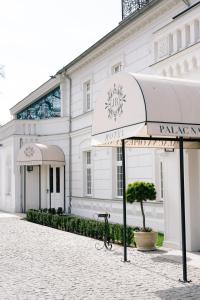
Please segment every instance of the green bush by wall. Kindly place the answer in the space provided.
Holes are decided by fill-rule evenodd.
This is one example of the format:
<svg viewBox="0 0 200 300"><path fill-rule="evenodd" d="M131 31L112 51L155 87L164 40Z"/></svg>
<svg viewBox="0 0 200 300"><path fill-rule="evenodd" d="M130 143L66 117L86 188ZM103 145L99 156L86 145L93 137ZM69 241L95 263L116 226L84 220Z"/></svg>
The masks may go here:
<svg viewBox="0 0 200 300"><path fill-rule="evenodd" d="M85 236L101 240L103 240L104 230L104 222L100 221L83 218L77 216L57 214L57 213L46 210L41 210L41 211L30 209L27 213L27 219L28 221L47 226L58 229ZM109 231L110 237L113 243L123 244L123 225L119 224L113 224L109 223ZM127 246L134 246L134 236L133 231L138 227L134 227L127 226ZM163 238L163 234L159 234L159 242L158 246L162 246Z"/></svg>

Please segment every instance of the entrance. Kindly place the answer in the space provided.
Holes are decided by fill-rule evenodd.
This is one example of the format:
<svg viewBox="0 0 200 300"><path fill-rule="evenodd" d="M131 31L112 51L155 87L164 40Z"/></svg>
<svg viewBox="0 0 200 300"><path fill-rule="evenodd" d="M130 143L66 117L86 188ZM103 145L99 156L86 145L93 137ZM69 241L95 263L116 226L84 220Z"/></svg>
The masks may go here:
<svg viewBox="0 0 200 300"><path fill-rule="evenodd" d="M55 208L62 207L65 212L65 157L64 153L62 149L55 145L49 145L30 143L28 143L20 148L17 159L17 165L21 167L21 206L22 212L26 212L28 209Z"/></svg>
<svg viewBox="0 0 200 300"><path fill-rule="evenodd" d="M119 73L109 78L104 84L104 86L96 101L96 106L94 112L92 130L92 146L103 146L118 147L122 145L123 191L123 208L124 230L124 261L127 261L126 228L126 198L125 165L125 141L127 147L152 148L179 149L180 170L174 170L174 178L179 177L180 191L174 195L180 195L180 212L181 218L179 219L179 212L177 209L177 218L171 221L170 227L167 221L167 234L171 230L173 235L174 228L179 228L181 233L182 249L183 277L183 282L187 282L186 243L185 208L184 156L184 149L200 149L200 129L199 114L200 108L199 95L200 83L195 81L191 81L153 76L143 74ZM190 229L196 227L196 219L191 217L187 219ZM193 201L188 201L190 213L198 208ZM193 187L193 198L199 197ZM170 210L174 210L176 206L174 205ZM187 175L188 183L191 182ZM116 105L113 107L113 100ZM168 202L166 205L169 208Z"/></svg>
<svg viewBox="0 0 200 300"><path fill-rule="evenodd" d="M64 183L64 167L58 166L51 166L50 165L48 174L49 180L49 207L51 208L55 208L62 207L63 209L64 188L63 181Z"/></svg>

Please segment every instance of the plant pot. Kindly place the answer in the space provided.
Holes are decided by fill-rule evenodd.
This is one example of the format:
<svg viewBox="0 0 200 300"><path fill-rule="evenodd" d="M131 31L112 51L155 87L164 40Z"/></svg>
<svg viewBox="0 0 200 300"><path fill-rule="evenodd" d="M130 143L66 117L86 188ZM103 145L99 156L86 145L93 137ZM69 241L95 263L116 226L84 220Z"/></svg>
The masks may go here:
<svg viewBox="0 0 200 300"><path fill-rule="evenodd" d="M157 233L157 232L152 231L150 232L134 232L134 238L136 243L137 249L137 250L144 251L149 251L154 250L156 249Z"/></svg>

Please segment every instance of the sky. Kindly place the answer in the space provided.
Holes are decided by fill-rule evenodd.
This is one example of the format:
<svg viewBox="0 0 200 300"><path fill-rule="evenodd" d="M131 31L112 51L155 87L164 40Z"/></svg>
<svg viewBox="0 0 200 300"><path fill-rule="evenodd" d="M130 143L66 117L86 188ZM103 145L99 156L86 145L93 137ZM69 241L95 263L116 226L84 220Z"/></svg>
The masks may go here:
<svg viewBox="0 0 200 300"><path fill-rule="evenodd" d="M5 77L0 77L0 124L4 124L11 119L9 109L10 108L46 81L60 69L71 61L85 50L118 25L121 20L121 0L17 0L0 0L0 65L3 65Z"/></svg>

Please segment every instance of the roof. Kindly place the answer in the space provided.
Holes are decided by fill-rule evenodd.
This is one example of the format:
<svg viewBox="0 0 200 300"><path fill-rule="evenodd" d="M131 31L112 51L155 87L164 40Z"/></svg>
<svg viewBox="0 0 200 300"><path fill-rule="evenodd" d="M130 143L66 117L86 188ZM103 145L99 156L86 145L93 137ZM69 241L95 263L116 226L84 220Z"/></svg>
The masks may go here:
<svg viewBox="0 0 200 300"><path fill-rule="evenodd" d="M60 74L64 72L80 61L82 59L92 52L94 50L111 38L127 26L134 21L144 13L152 8L152 7L161 2L165 0L151 0L148 5L147 5L142 8L135 11L127 17L120 22L118 26L111 31L98 41L81 54L73 60L68 64L58 71L57 74Z"/></svg>

